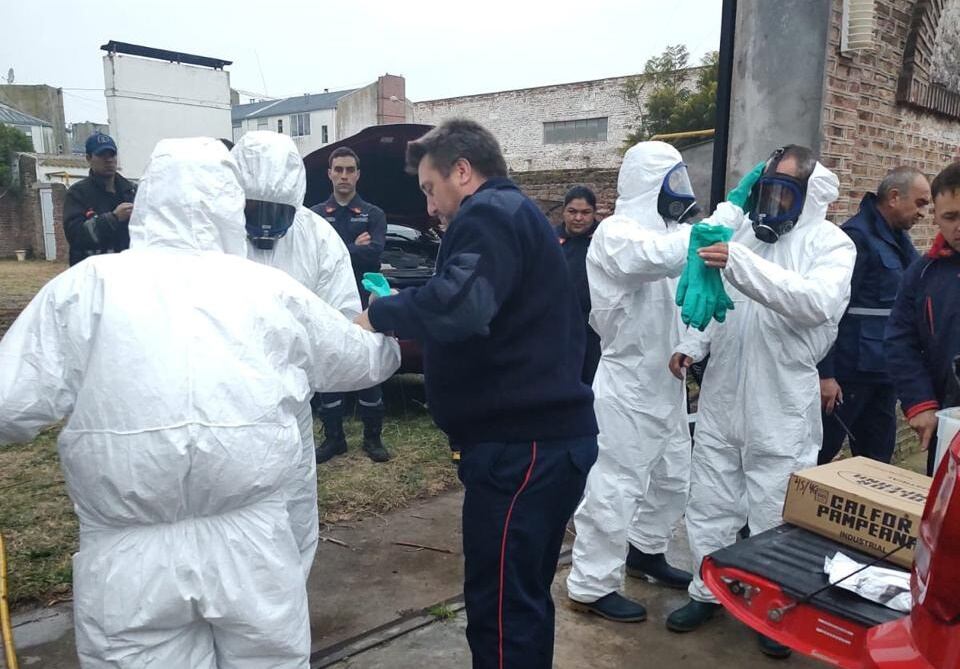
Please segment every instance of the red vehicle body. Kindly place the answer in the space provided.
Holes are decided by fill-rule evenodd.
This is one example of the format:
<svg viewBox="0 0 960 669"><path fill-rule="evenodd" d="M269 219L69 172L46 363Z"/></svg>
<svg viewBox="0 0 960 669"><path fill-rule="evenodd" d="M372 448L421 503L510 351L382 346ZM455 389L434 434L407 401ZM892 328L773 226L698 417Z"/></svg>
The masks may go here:
<svg viewBox="0 0 960 669"><path fill-rule="evenodd" d="M892 620L874 626L861 616L847 615L836 607L826 606L815 598L806 601L781 583L756 573L763 570L737 568L718 551L704 560L702 574L707 585L731 614L759 632L799 652L845 669L960 669L960 435L956 435L935 476L922 518L911 579L913 606L908 616L883 609ZM773 570L783 571L790 558L786 555ZM781 536L786 537L795 530L783 525ZM767 549L774 548L778 537L767 539ZM836 543L836 550L851 551ZM825 583L825 576L818 576Z"/></svg>

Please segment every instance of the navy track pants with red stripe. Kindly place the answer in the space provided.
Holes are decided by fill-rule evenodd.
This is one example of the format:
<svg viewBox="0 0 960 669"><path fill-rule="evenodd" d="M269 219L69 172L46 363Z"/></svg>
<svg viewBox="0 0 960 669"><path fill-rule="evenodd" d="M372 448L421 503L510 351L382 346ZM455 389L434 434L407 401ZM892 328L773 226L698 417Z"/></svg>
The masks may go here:
<svg viewBox="0 0 960 669"><path fill-rule="evenodd" d="M471 649L474 669L549 669L552 665L554 638L554 607L550 592L566 526L581 497L589 470L597 456L596 436L570 439L515 443L487 443L462 445L459 475L465 487L462 522L465 563L464 593L468 623L467 638Z"/></svg>

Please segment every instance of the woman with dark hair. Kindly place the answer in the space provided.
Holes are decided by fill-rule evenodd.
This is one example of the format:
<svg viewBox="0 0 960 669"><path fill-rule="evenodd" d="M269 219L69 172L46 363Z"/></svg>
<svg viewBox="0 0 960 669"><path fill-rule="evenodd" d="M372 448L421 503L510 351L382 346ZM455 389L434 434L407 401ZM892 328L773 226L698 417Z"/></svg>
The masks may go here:
<svg viewBox="0 0 960 669"><path fill-rule="evenodd" d="M599 224L595 217L596 207L596 196L587 186L578 185L569 189L565 196L562 214L562 223L557 227L558 237L563 249L567 264L579 301L587 334L587 341L582 370L582 381L591 386L600 358L600 338L590 326L588 321L591 307L590 295L586 269L586 255L593 234Z"/></svg>

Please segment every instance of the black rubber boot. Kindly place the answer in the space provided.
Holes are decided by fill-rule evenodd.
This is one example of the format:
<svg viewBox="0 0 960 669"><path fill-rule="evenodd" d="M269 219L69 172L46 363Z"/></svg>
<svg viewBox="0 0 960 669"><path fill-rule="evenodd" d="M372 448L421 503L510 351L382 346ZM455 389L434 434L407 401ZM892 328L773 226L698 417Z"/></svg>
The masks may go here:
<svg viewBox="0 0 960 669"><path fill-rule="evenodd" d="M364 432L363 443L362 447L364 451L372 461L380 463L389 461L392 457L381 440L383 417L363 417Z"/></svg>
<svg viewBox="0 0 960 669"><path fill-rule="evenodd" d="M694 631L712 618L722 607L718 604L701 602L691 599L686 605L672 612L666 620L666 626L671 631L681 633Z"/></svg>
<svg viewBox="0 0 960 669"><path fill-rule="evenodd" d="M687 589L692 579L692 575L688 572L673 567L668 564L664 554L646 554L630 544L626 564L626 572L631 577L653 581L674 589Z"/></svg>
<svg viewBox="0 0 960 669"><path fill-rule="evenodd" d="M778 643L772 639L761 634L758 638L759 647L762 653L767 656L776 659L785 659L791 657L792 650L788 647Z"/></svg>
<svg viewBox="0 0 960 669"><path fill-rule="evenodd" d="M325 439L315 451L317 465L323 463L338 455L347 453L347 445L343 429L342 420L342 416L331 416L327 415L323 417Z"/></svg>
<svg viewBox="0 0 960 669"><path fill-rule="evenodd" d="M568 600L571 608L577 611L595 614L612 621L619 622L640 622L645 620L647 614L644 606L625 597L616 592L607 595L594 602L588 603L579 602L572 599Z"/></svg>

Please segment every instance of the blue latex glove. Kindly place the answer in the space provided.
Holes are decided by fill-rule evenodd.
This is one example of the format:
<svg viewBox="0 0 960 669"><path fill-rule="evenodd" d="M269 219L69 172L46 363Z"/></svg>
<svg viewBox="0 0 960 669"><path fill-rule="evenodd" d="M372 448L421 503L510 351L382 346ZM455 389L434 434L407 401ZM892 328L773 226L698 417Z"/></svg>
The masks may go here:
<svg viewBox="0 0 960 669"><path fill-rule="evenodd" d="M747 204L753 187L762 175L767 161L762 161L755 166L751 171L744 175L736 187L729 192L727 196L727 201L740 207L742 210L747 211Z"/></svg>
<svg viewBox="0 0 960 669"><path fill-rule="evenodd" d="M363 274L362 285L366 290L380 297L390 296L392 291L386 277L380 273L367 272Z"/></svg>
<svg viewBox="0 0 960 669"><path fill-rule="evenodd" d="M679 282L676 300L677 305L681 307L681 316L684 323L703 331L712 319L723 322L727 311L733 308L733 304L724 290L719 268L709 268L698 254L699 249L721 242L728 242L732 237L734 231L724 226L713 226L705 224L695 224L691 231L687 262Z"/></svg>

